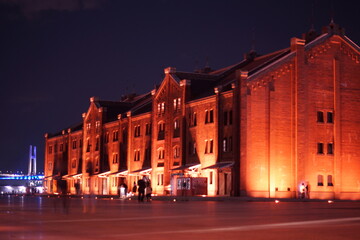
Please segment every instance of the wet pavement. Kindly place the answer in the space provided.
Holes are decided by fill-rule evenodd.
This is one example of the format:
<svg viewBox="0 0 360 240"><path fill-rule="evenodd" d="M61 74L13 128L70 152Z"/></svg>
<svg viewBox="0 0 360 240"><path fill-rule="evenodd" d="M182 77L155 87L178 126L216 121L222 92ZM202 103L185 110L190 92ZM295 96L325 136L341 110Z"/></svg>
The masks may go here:
<svg viewBox="0 0 360 240"><path fill-rule="evenodd" d="M80 198L66 198L31 196L0 196L0 239L94 239L223 239L360 239L360 202L337 202L329 203L325 201L292 201L275 203L274 201L209 201L205 199L201 201L193 201L189 199L178 199L174 201L170 198L139 203L135 200Z"/></svg>

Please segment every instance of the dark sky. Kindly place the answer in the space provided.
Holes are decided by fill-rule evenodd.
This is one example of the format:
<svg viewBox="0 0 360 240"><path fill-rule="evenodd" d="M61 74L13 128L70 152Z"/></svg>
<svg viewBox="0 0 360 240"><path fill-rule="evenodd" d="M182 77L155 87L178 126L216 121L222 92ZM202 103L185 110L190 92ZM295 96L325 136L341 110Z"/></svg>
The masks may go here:
<svg viewBox="0 0 360 240"><path fill-rule="evenodd" d="M39 170L43 170L44 152L44 134L59 131L81 121L81 114L87 111L90 96L97 96L104 100L118 100L124 94L132 92L145 93L161 82L163 75L163 69L169 66L175 67L180 71L192 71L197 68L205 66L207 61L213 70L242 61L244 53L250 50L254 41L257 53L262 54L288 47L291 37L299 37L314 24L316 30L320 31L322 26L329 24L332 16L336 22L346 29L346 33L355 43L360 44L359 15L359 7L354 5L357 1L316 0L262 1L190 0L146 0L142 1L98 0L0 0L0 98L1 102L0 135L0 171L11 170L27 171L29 145L37 145Z"/></svg>

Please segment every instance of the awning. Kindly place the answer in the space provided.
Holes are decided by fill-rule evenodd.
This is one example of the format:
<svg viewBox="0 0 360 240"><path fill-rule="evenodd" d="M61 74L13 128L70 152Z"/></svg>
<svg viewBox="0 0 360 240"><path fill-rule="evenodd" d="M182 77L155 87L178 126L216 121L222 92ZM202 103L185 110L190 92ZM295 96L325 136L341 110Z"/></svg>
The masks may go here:
<svg viewBox="0 0 360 240"><path fill-rule="evenodd" d="M97 174L98 177L102 178L106 178L108 174L109 175L111 172L112 171L109 171L105 172Z"/></svg>
<svg viewBox="0 0 360 240"><path fill-rule="evenodd" d="M202 165L200 164L187 164L185 165L184 165L171 169L172 171L187 170L193 170L200 167Z"/></svg>
<svg viewBox="0 0 360 240"><path fill-rule="evenodd" d="M111 175L120 176L124 176L128 175L129 171L128 173L128 170L122 170L115 172L109 174Z"/></svg>
<svg viewBox="0 0 360 240"><path fill-rule="evenodd" d="M150 174L150 173L152 170L152 168L142 168L144 169L139 169L131 172L129 175L136 175L134 176L139 175L146 175Z"/></svg>
<svg viewBox="0 0 360 240"><path fill-rule="evenodd" d="M219 162L213 165L207 166L209 167L202 168L202 170L209 169L219 169L232 167L235 164L232 162Z"/></svg>

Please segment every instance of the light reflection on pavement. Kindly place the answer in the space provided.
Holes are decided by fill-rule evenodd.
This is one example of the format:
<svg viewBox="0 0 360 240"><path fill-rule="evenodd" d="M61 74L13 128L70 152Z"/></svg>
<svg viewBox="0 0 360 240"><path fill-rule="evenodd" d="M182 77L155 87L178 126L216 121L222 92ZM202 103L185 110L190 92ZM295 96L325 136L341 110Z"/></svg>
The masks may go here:
<svg viewBox="0 0 360 240"><path fill-rule="evenodd" d="M0 239L126 239L222 239L359 239L355 236L360 236L360 202L335 202L331 204L324 202L282 202L277 204L273 202L221 201L154 201L150 203L140 203L136 201L101 199L89 201L85 199L77 198L68 199L31 196L27 197L13 196L0 196Z"/></svg>

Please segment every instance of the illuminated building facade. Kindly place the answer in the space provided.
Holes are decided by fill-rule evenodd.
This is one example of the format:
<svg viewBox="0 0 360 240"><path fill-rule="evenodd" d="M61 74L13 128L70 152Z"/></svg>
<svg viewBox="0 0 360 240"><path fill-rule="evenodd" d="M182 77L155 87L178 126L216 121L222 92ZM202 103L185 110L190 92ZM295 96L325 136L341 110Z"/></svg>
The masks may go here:
<svg viewBox="0 0 360 240"><path fill-rule="evenodd" d="M216 71L206 68L192 73L180 72L170 67L165 69L165 76L159 87L144 95L127 95L117 102L105 101L91 97L89 110L83 114L83 123L54 135L46 134L45 186L48 193L56 192L56 180L67 179L69 193L112 195L118 194L118 187L125 182L130 190L139 178L145 177L151 183L154 194L224 196L231 195L238 196L292 198L298 197L301 183L308 185L310 198L360 199L360 142L360 114L360 82L359 47L344 35L344 30L332 22L320 35L312 31L304 35L303 39L291 38L290 47L262 56L250 51L240 63Z"/></svg>

